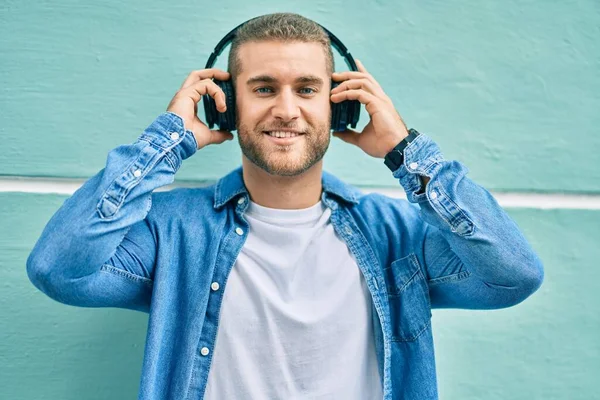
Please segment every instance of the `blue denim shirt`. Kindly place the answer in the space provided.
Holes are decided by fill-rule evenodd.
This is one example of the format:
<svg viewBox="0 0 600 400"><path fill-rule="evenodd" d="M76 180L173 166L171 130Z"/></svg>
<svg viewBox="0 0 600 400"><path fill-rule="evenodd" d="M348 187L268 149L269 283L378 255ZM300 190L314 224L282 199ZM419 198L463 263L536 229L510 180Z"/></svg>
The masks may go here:
<svg viewBox="0 0 600 400"><path fill-rule="evenodd" d="M118 307L150 313L139 393L139 399L202 399L205 389L219 323L219 312L230 271L248 235L248 224L244 216L249 198L240 166L211 186L152 192L158 187L172 183L183 161L197 152L197 144L191 132L184 129L182 118L171 112L161 114L133 143L116 147L108 155L105 167L83 184L51 217L27 260L27 276L38 289L58 302L81 307ZM407 200L390 198L380 194L364 194L324 170L322 177L322 202L332 210L331 221L337 234L345 241L356 260L372 296L375 345L385 399L438 399L431 321L432 308L494 309L515 306L540 288L544 275L542 262L514 223L488 191L468 178L466 166L457 161L446 160L430 137L422 133L406 148L404 164L393 173L407 194ZM419 174L431 178L422 194ZM382 162L381 173L390 173Z"/></svg>

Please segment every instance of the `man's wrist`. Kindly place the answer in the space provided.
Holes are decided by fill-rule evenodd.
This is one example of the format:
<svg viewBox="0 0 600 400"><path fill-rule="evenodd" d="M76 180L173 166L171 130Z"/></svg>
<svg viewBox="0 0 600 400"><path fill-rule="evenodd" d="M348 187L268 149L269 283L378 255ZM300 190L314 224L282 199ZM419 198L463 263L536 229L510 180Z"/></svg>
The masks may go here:
<svg viewBox="0 0 600 400"><path fill-rule="evenodd" d="M386 148L386 154L392 151L400 142L406 138L409 134L408 132L402 132L397 135L395 135L391 137L386 141L386 145L385 150Z"/></svg>

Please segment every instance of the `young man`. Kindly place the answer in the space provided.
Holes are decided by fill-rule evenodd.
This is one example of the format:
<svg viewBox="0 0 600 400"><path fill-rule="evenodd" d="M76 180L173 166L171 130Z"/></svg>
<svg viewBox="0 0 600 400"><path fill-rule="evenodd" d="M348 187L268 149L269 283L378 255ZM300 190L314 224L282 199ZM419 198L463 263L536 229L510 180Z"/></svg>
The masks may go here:
<svg viewBox="0 0 600 400"><path fill-rule="evenodd" d="M241 27L232 45L228 73L217 69L195 70L187 78L166 109L132 144L119 146L109 153L105 168L91 178L65 202L48 223L28 259L27 272L34 285L56 301L84 307L120 307L150 313L140 389L140 399L437 399L437 391L431 321L431 308L495 309L516 305L536 291L543 279L543 264L514 223L487 190L470 180L463 163L445 160L435 142L424 133L414 137L404 151L403 163L392 172L407 193L408 201L362 193L321 169L330 138L331 103L354 99L364 104L371 120L361 132L333 133L374 157L383 158L410 134L385 91L359 62L359 72L333 73L333 60L328 35L314 22L295 14L271 14L254 20ZM208 145L234 138L230 132L211 130L196 116L198 102L205 93L214 98L219 112L226 111L225 94L211 79L234 80L239 141L243 153L242 166L209 187L152 193L155 188L171 183L182 162ZM342 83L331 91L331 79Z"/></svg>

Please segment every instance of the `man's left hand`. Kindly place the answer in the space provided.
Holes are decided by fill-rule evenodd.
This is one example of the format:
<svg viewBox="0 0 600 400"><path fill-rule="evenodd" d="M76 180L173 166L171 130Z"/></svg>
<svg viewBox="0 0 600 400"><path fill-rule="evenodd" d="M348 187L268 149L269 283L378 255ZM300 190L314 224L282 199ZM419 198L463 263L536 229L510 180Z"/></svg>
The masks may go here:
<svg viewBox="0 0 600 400"><path fill-rule="evenodd" d="M408 135L408 130L404 122L394 106L391 100L384 92L379 84L367 71L359 60L355 59L359 71L350 71L332 74L332 80L337 81L344 81L332 90L330 98L334 104L346 100L357 100L365 106L371 120L360 133L349 129L342 132L333 132L333 136L337 137L348 143L354 144L373 157L383 158L404 138Z"/></svg>

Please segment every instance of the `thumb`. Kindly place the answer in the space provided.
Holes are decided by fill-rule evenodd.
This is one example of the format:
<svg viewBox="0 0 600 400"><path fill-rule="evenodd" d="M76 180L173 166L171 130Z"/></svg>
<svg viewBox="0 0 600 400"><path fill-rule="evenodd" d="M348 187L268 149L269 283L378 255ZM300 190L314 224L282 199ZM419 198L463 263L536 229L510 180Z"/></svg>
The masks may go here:
<svg viewBox="0 0 600 400"><path fill-rule="evenodd" d="M208 144L220 144L224 142L229 140L233 140L234 137L232 133L228 131L222 130L212 130L210 131L211 135Z"/></svg>
<svg viewBox="0 0 600 400"><path fill-rule="evenodd" d="M346 129L346 130L338 132L333 132L332 135L344 141L351 144L358 145L358 141L360 134L360 133L351 129Z"/></svg>

